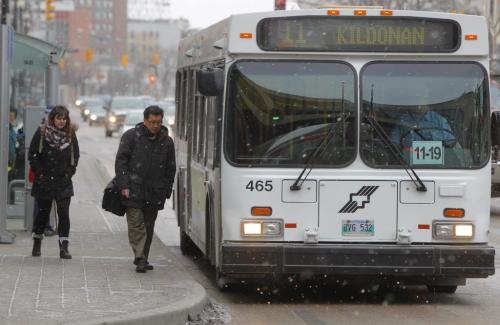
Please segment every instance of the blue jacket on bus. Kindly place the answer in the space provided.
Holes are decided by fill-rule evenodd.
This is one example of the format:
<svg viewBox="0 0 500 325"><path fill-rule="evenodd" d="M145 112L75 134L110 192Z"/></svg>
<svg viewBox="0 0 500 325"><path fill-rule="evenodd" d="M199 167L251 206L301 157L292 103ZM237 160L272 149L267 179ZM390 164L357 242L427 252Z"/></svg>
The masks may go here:
<svg viewBox="0 0 500 325"><path fill-rule="evenodd" d="M454 141L455 139L453 132L446 119L439 114L432 111L427 111L423 116L410 114L405 114L401 117L400 124L393 129L390 136L390 139L394 144L406 147L412 147L412 141Z"/></svg>

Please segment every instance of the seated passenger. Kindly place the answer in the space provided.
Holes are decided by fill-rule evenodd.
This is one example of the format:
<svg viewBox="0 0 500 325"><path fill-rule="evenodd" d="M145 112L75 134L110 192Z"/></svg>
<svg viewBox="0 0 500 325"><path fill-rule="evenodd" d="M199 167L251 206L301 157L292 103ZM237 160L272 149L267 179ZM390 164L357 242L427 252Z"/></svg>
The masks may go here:
<svg viewBox="0 0 500 325"><path fill-rule="evenodd" d="M402 115L398 125L393 129L390 135L390 140L396 145L406 148L412 147L412 141L442 141L444 146L448 147L452 147L456 144L456 139L453 132L446 119L440 114L430 110L424 106L420 106L415 110Z"/></svg>

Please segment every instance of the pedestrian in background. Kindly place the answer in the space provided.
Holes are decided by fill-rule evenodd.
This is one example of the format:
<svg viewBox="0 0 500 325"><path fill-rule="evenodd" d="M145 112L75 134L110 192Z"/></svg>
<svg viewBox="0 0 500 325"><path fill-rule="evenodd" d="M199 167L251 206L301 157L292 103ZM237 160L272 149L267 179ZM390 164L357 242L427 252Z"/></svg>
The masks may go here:
<svg viewBox="0 0 500 325"><path fill-rule="evenodd" d="M15 124L17 116L17 111L13 109L11 109L9 113L9 142L8 163L8 168L9 174L13 167L15 162L16 156L17 132Z"/></svg>
<svg viewBox="0 0 500 325"><path fill-rule="evenodd" d="M52 226L51 223L50 212L49 214L49 218L47 219L47 223L45 227L44 233L45 237L50 237L55 235L55 231ZM50 105L47 105L44 111L44 115L41 121L41 125L47 124L48 122L48 118L50 113L54 107L54 106ZM35 219L37 214L38 214L38 203L35 197L34 201L33 218L33 220ZM33 226L34 227L34 225L35 225L33 221ZM33 227L33 233L34 232L34 228Z"/></svg>
<svg viewBox="0 0 500 325"><path fill-rule="evenodd" d="M58 105L53 108L48 116L47 121L38 128L30 144L29 155L30 166L35 173L35 177L32 189L32 194L38 202L38 212L34 221L34 240L32 256L41 256L41 242L43 238L45 228L48 222L53 200L56 201L57 209L60 258L65 259L71 259L68 249L68 245L70 228L69 209L71 198L74 194L73 186L71 178L75 173L79 158L79 148L77 138L71 122L68 109L64 106Z"/></svg>
<svg viewBox="0 0 500 325"><path fill-rule="evenodd" d="M154 232L154 226L159 210L164 209L165 199L170 198L176 169L174 145L166 127L162 125L164 111L157 106L148 106L143 113L144 121L124 133L118 149L115 165L116 181L123 197L123 204L127 207L126 212L129 242L132 248L137 272L143 273L149 270L153 270L153 266L148 262L150 248Z"/></svg>

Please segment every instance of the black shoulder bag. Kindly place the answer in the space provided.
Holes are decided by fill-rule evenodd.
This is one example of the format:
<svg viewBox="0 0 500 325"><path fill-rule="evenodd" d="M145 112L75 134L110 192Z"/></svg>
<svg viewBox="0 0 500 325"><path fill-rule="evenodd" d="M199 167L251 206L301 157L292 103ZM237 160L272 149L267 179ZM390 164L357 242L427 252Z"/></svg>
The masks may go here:
<svg viewBox="0 0 500 325"><path fill-rule="evenodd" d="M116 178L113 178L107 185L104 191L102 202L102 207L103 209L112 213L118 216L124 216L126 211L126 207L122 203L122 197L121 192L116 183Z"/></svg>

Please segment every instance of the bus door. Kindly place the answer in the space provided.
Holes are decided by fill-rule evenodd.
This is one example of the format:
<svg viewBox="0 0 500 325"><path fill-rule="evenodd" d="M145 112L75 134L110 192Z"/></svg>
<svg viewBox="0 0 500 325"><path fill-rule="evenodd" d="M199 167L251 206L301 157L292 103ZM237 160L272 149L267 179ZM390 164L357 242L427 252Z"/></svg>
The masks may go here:
<svg viewBox="0 0 500 325"><path fill-rule="evenodd" d="M397 237L397 213L398 187L396 181L329 180L320 182L319 191L319 240L326 241L394 241Z"/></svg>
<svg viewBox="0 0 500 325"><path fill-rule="evenodd" d="M191 234L193 239L202 249L204 246L206 234L205 228L206 218L206 184L208 177L205 166L206 164L206 143L207 139L206 135L207 113L206 97L200 95L196 95L194 100L192 134L192 158L190 171L191 193Z"/></svg>
<svg viewBox="0 0 500 325"><path fill-rule="evenodd" d="M185 122L181 129L179 137L186 139L186 142L180 142L187 147L177 151L186 153L184 157L178 157L183 164L179 166L178 177L180 184L179 189L182 193L179 194L179 204L180 224L184 231L189 234L191 231L191 196L192 190L190 185L191 181L192 145L193 146L192 132L194 101L192 100L195 89L195 72L191 70L183 71L182 82L181 107L182 111L179 113L183 115L183 119Z"/></svg>

